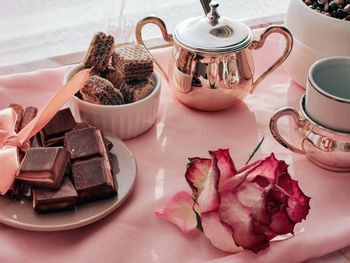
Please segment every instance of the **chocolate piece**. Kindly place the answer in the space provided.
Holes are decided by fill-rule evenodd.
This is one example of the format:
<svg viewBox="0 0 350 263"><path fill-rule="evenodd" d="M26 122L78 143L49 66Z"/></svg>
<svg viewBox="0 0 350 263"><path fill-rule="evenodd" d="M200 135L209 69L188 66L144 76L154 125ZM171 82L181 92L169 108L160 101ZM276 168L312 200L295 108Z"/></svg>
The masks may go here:
<svg viewBox="0 0 350 263"><path fill-rule="evenodd" d="M93 157L103 157L104 151L106 151L101 131L96 128L92 127L82 129L73 131L66 133L64 143L66 149L70 155L71 160L74 161L80 159L85 159Z"/></svg>
<svg viewBox="0 0 350 263"><path fill-rule="evenodd" d="M93 68L98 71L103 71L108 66L114 47L114 40L113 36L109 35L106 34L102 32L97 32L93 37L90 43L89 48L85 55L83 60L83 64L85 68Z"/></svg>
<svg viewBox="0 0 350 263"><path fill-rule="evenodd" d="M32 190L30 186L25 184L21 184L20 191L21 197L23 197L23 198L28 200L32 200Z"/></svg>
<svg viewBox="0 0 350 263"><path fill-rule="evenodd" d="M28 200L32 200L32 194L31 187L25 184L23 184L17 181L15 181L13 185L11 187L6 194L6 198L7 197L13 200L20 200L23 198Z"/></svg>
<svg viewBox="0 0 350 263"><path fill-rule="evenodd" d="M112 153L109 153L109 159L112 169L112 174L115 175L119 173L120 171L118 159L116 155Z"/></svg>
<svg viewBox="0 0 350 263"><path fill-rule="evenodd" d="M112 65L116 70L121 80L126 82L141 79L145 79L151 76L153 72L153 61L151 56L148 52L144 46L136 44L126 44L117 47L113 53L112 60Z"/></svg>
<svg viewBox="0 0 350 263"><path fill-rule="evenodd" d="M122 82L118 73L116 69L112 66L108 66L104 73L103 71L102 77L108 80L113 84L115 88L119 89L120 86Z"/></svg>
<svg viewBox="0 0 350 263"><path fill-rule="evenodd" d="M36 148L43 147L43 142L42 144L41 138L39 133L35 134L31 139L31 148Z"/></svg>
<svg viewBox="0 0 350 263"><path fill-rule="evenodd" d="M98 76L91 76L86 82L84 86L80 91L81 95L82 93L83 100L91 103L103 105L117 105L124 104L124 100L123 96L119 90L115 88L111 82Z"/></svg>
<svg viewBox="0 0 350 263"><path fill-rule="evenodd" d="M21 126L21 130L30 122L35 118L38 112L38 109L35 107L30 106L26 108L23 115L23 120Z"/></svg>
<svg viewBox="0 0 350 263"><path fill-rule="evenodd" d="M77 122L76 126L71 130L73 131L78 130L90 127L92 126L85 122Z"/></svg>
<svg viewBox="0 0 350 263"><path fill-rule="evenodd" d="M106 147L108 151L112 151L111 150L113 147L113 143L111 141L104 137L103 139L104 141L105 147Z"/></svg>
<svg viewBox="0 0 350 263"><path fill-rule="evenodd" d="M76 126L74 127L72 131L80 130L85 128L92 127L92 126L85 122L78 122ZM109 140L103 136L103 139L105 146L108 150L109 152L113 147L113 143Z"/></svg>
<svg viewBox="0 0 350 263"><path fill-rule="evenodd" d="M9 190L6 193L5 197L6 197L12 200L20 200L20 191L21 183L17 182L16 182L14 183L13 183Z"/></svg>
<svg viewBox="0 0 350 263"><path fill-rule="evenodd" d="M21 130L30 122L35 118L38 112L38 109L35 107L30 106L26 108L23 114L23 119L21 123L21 127L20 130ZM20 149L19 154L19 155L21 162L24 156L24 154ZM29 141L28 141L30 145L32 144L32 140L34 140L32 139Z"/></svg>
<svg viewBox="0 0 350 263"><path fill-rule="evenodd" d="M67 108L57 112L56 114L40 132L41 138L44 145L45 146L53 146L51 145L59 146L63 145L63 141L65 133L73 129L76 125L75 119L74 118L69 108Z"/></svg>
<svg viewBox="0 0 350 263"><path fill-rule="evenodd" d="M123 83L120 87L120 91L121 91L124 97L126 103L130 103L138 101L146 97L150 94L151 94L155 87L155 86L154 82L150 79L148 77L148 79L140 81L127 82Z"/></svg>
<svg viewBox="0 0 350 263"><path fill-rule="evenodd" d="M22 162L19 174L16 178L17 181L23 182L31 186L38 187L46 187L52 189L57 189L60 187L69 159L69 154L64 148L60 147L44 147L40 148L32 148L28 150Z"/></svg>
<svg viewBox="0 0 350 263"><path fill-rule="evenodd" d="M78 202L81 203L102 199L116 195L117 191L113 176L111 172L111 167L108 158L96 158L96 157L88 160L78 161L72 164L72 172L74 185L77 191L78 195Z"/></svg>
<svg viewBox="0 0 350 263"><path fill-rule="evenodd" d="M9 105L16 113L17 115L17 119L15 125L14 131L17 133L20 131L22 123L23 117L23 113L24 111L22 106L18 104L13 103Z"/></svg>
<svg viewBox="0 0 350 263"><path fill-rule="evenodd" d="M41 213L51 212L72 209L75 207L77 200L78 196L76 191L69 178L64 178L61 188L57 190L37 189L33 189L33 207L36 212Z"/></svg>

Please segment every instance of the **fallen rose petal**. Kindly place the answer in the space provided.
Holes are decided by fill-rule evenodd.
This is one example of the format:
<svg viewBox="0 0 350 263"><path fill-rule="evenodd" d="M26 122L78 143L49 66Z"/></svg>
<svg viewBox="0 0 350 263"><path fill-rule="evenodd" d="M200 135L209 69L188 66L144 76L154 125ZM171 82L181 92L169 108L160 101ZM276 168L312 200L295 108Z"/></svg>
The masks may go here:
<svg viewBox="0 0 350 263"><path fill-rule="evenodd" d="M234 253L242 250L242 248L237 247L234 242L232 236L232 229L225 225L220 222L220 218L217 212L210 212L201 214L201 219L203 231L206 236L214 246L224 251Z"/></svg>
<svg viewBox="0 0 350 263"><path fill-rule="evenodd" d="M210 159L202 158L194 157L196 158L189 158L189 162L190 161L187 165L187 169L185 175L185 177L193 192L194 197L196 200L198 196L201 192L203 188L203 185L208 176L211 165L211 161Z"/></svg>
<svg viewBox="0 0 350 263"><path fill-rule="evenodd" d="M190 194L184 191L182 191L174 195L164 208L159 210L155 212L158 216L171 222L180 228L183 232L187 233L197 228L197 222L196 215L193 209L194 202Z"/></svg>

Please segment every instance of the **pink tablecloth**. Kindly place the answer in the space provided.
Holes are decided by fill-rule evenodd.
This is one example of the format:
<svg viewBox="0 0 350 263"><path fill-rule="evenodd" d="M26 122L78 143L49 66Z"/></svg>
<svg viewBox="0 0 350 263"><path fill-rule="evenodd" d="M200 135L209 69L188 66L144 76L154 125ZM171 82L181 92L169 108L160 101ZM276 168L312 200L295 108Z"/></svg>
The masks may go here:
<svg viewBox="0 0 350 263"><path fill-rule="evenodd" d="M211 262L299 262L334 251L350 244L350 177L348 173L334 173L323 170L309 162L304 156L293 154L275 142L268 129L269 119L276 110L287 105L297 107L304 90L294 84L283 69L279 69L259 86L254 94L248 97L245 104L223 112L209 113L194 111L184 106L178 102L169 88L163 83L160 107L157 122L146 134L126 142L136 158L138 171L135 190L125 204L106 218L96 223L79 229L60 232L42 233L19 230L0 224L0 262L167 262ZM243 164L263 135L267 138L254 158L264 158L273 151L279 159L283 159L290 165L289 170L292 177L298 180L303 191L311 198L311 210L306 220L296 226L296 236L287 240L272 243L270 248L256 254L245 252L233 255L222 252L213 247L201 233L183 234L173 225L156 217L153 212L162 207L177 192L188 188L184 178L184 174L188 156L208 156L208 150L229 147L236 164ZM6 107L10 102L40 106L60 87L67 68L52 70L46 70L15 76L0 77L0 108ZM256 64L257 72L261 72L278 54L278 38L268 42L266 49L256 52ZM169 54L163 51L156 54L165 65ZM285 132L290 132L287 121L280 125Z"/></svg>

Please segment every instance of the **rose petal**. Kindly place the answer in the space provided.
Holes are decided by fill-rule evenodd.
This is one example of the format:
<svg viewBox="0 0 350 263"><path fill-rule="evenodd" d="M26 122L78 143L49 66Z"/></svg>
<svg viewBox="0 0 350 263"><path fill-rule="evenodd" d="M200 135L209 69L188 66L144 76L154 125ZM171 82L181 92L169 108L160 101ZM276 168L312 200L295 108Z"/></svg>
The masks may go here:
<svg viewBox="0 0 350 263"><path fill-rule="evenodd" d="M289 198L288 201L288 206L287 211L289 216L293 221L297 223L303 221L301 220L306 219L306 217L309 211L310 207L309 205L310 197L306 196L302 197L296 198Z"/></svg>
<svg viewBox="0 0 350 263"><path fill-rule="evenodd" d="M182 191L174 195L164 208L154 212L160 217L171 222L180 228L183 232L187 233L197 228L197 222L196 215L193 209L194 202L190 194L184 191Z"/></svg>
<svg viewBox="0 0 350 263"><path fill-rule="evenodd" d="M263 205L261 194L262 195L264 190L256 184L243 183L239 188L237 192L231 192L227 191L221 194L221 201L219 209L219 213L221 221L233 229L233 238L237 246L241 246L246 249L256 252L267 247L269 245L268 238L263 234L253 230L252 212L254 207Z"/></svg>
<svg viewBox="0 0 350 263"><path fill-rule="evenodd" d="M225 181L229 178L234 176L237 174L237 170L231 157L228 149L221 149L214 151L210 152L210 155L214 155L217 160L217 165L220 172L219 189Z"/></svg>
<svg viewBox="0 0 350 263"><path fill-rule="evenodd" d="M290 196L288 200L288 206L287 211L290 218L295 222L300 222L304 219L305 219L307 215L310 208L309 204L310 200L310 197L306 196L301 190L298 185L298 182L292 179L291 179L290 175L286 173L279 176L278 181L278 186L288 193Z"/></svg>
<svg viewBox="0 0 350 263"><path fill-rule="evenodd" d="M290 219L288 215L285 211L280 211L282 212L278 212L273 215L270 227L273 232L278 235L283 235L289 233L293 233L294 225L295 227L295 222L294 222Z"/></svg>
<svg viewBox="0 0 350 263"><path fill-rule="evenodd" d="M215 156L215 155L210 152L212 158L211 162L211 166L208 175L206 179L203 183L203 188L199 196L197 201L199 206L200 206L201 213L203 213L213 211L218 209L219 205L219 201L218 184L220 176L220 173L217 164L217 160Z"/></svg>
<svg viewBox="0 0 350 263"><path fill-rule="evenodd" d="M204 182L207 178L211 165L211 161L210 159L202 158L194 157L196 158L189 158L190 162L188 163L187 168L185 175L185 177L193 192L195 200L198 196L202 191Z"/></svg>
<svg viewBox="0 0 350 263"><path fill-rule="evenodd" d="M219 191L221 194L226 191L235 191L235 189L239 187L245 180L248 174L249 173L242 173L240 174L239 174L226 180L219 189Z"/></svg>
<svg viewBox="0 0 350 263"><path fill-rule="evenodd" d="M235 188L238 188L246 179L252 170L254 170L255 166L246 166L245 169L241 169L241 172L232 177L228 178L219 188L219 192L221 193L227 191L235 191Z"/></svg>
<svg viewBox="0 0 350 263"><path fill-rule="evenodd" d="M265 188L269 186L270 184L271 186L271 181L269 181L266 177L258 175L258 176L255 177L252 181L252 182L257 183L260 187Z"/></svg>
<svg viewBox="0 0 350 263"><path fill-rule="evenodd" d="M274 181L276 177L275 172L277 168L280 163L275 157L273 153L270 156L258 163L250 173L248 177L248 180L253 181L255 177L259 175L264 177L270 181ZM283 162L286 166L287 168L287 165Z"/></svg>
<svg viewBox="0 0 350 263"><path fill-rule="evenodd" d="M248 170L249 169L255 168L254 167L259 165L262 161L263 160L259 160L257 161L256 161L252 163L250 163L237 171L237 173L242 173Z"/></svg>
<svg viewBox="0 0 350 263"><path fill-rule="evenodd" d="M219 215L215 212L210 212L206 213L201 213L201 220L203 228L204 233L206 236L214 246L224 251L234 253L239 251L243 249L236 246L232 237L232 229L229 227L221 223Z"/></svg>

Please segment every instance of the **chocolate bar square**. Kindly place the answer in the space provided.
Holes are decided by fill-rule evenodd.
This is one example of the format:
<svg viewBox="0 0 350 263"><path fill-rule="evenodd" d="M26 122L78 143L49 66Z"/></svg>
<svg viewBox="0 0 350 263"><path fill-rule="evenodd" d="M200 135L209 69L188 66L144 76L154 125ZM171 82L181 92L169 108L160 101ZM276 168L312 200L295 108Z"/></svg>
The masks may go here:
<svg viewBox="0 0 350 263"><path fill-rule="evenodd" d="M20 181L34 187L44 187L52 189L58 189L61 185L65 171L69 161L69 154L64 148L60 147L44 147L40 148L32 148L28 150L21 164L20 172L16 178L16 180Z"/></svg>
<svg viewBox="0 0 350 263"><path fill-rule="evenodd" d="M72 131L80 130L85 128L92 127L92 126L85 122L77 122L77 124L73 129ZM113 147L113 143L109 140L103 136L102 135L105 145L105 146L108 150L109 152Z"/></svg>
<svg viewBox="0 0 350 263"><path fill-rule="evenodd" d="M87 160L78 161L72 164L72 172L73 182L78 194L78 202L83 203L91 201L98 200L113 196L117 194L117 190L116 183L112 174L110 164L108 158L100 158L96 157L91 159Z"/></svg>
<svg viewBox="0 0 350 263"><path fill-rule="evenodd" d="M103 157L106 150L102 134L100 130L96 128L92 127L76 130L66 133L64 141L64 145L67 151L69 152L71 160L74 161L80 159L85 159L90 158L95 156L98 157Z"/></svg>
<svg viewBox="0 0 350 263"><path fill-rule="evenodd" d="M46 146L51 146L53 145L58 146L62 146L65 133L71 130L76 126L76 122L69 108L67 108L57 112L56 114L40 132L42 141L45 147Z"/></svg>
<svg viewBox="0 0 350 263"><path fill-rule="evenodd" d="M77 200L78 196L76 191L69 178L64 178L61 188L57 190L37 189L33 189L33 207L36 212L41 213L51 212L72 209L75 207Z"/></svg>

